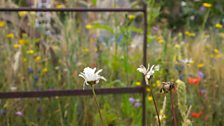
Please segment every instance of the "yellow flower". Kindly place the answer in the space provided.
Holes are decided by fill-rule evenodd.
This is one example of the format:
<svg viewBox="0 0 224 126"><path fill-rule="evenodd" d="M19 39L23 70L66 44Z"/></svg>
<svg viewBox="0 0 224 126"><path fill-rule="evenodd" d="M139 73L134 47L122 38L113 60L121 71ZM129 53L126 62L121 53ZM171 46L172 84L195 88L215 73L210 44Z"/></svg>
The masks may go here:
<svg viewBox="0 0 224 126"><path fill-rule="evenodd" d="M14 38L14 34L12 33L10 33L6 35L7 38L12 39Z"/></svg>
<svg viewBox="0 0 224 126"><path fill-rule="evenodd" d="M20 45L18 44L14 44L13 47L14 48L16 49L20 47Z"/></svg>
<svg viewBox="0 0 224 126"><path fill-rule="evenodd" d="M21 45L23 45L27 44L27 40L23 39L21 39L17 42Z"/></svg>
<svg viewBox="0 0 224 126"><path fill-rule="evenodd" d="M199 68L205 67L204 66L204 64L201 63L196 66Z"/></svg>
<svg viewBox="0 0 224 126"><path fill-rule="evenodd" d="M152 96L149 96L147 97L148 101L152 101L153 100Z"/></svg>
<svg viewBox="0 0 224 126"><path fill-rule="evenodd" d="M175 44L175 48L180 48L180 45L179 44Z"/></svg>
<svg viewBox="0 0 224 126"><path fill-rule="evenodd" d="M215 58L220 58L221 56L221 54L217 54L216 53Z"/></svg>
<svg viewBox="0 0 224 126"><path fill-rule="evenodd" d="M156 86L159 87L161 86L161 84L160 80L157 80L156 82Z"/></svg>
<svg viewBox="0 0 224 126"><path fill-rule="evenodd" d="M84 53L88 53L89 51L89 49L87 48L83 48L82 50Z"/></svg>
<svg viewBox="0 0 224 126"><path fill-rule="evenodd" d="M36 61L34 62L39 62L41 60L41 56L37 56L34 60Z"/></svg>
<svg viewBox="0 0 224 126"><path fill-rule="evenodd" d="M26 11L22 11L18 12L18 15L21 17L23 17L27 15L29 13Z"/></svg>
<svg viewBox="0 0 224 126"><path fill-rule="evenodd" d="M137 17L134 15L128 15L128 18L131 20L135 19Z"/></svg>
<svg viewBox="0 0 224 126"><path fill-rule="evenodd" d="M203 3L203 6L206 8L211 8L212 6L212 4L208 3Z"/></svg>
<svg viewBox="0 0 224 126"><path fill-rule="evenodd" d="M195 33L187 31L185 33L186 36L193 37L195 36Z"/></svg>
<svg viewBox="0 0 224 126"><path fill-rule="evenodd" d="M136 82L135 83L136 86L141 86L141 82L138 81Z"/></svg>
<svg viewBox="0 0 224 126"><path fill-rule="evenodd" d="M219 29L223 28L222 24L218 23L216 25L215 23L215 28Z"/></svg>
<svg viewBox="0 0 224 126"><path fill-rule="evenodd" d="M219 50L218 49L214 49L214 53L219 53Z"/></svg>
<svg viewBox="0 0 224 126"><path fill-rule="evenodd" d="M27 54L34 54L34 50L31 49L27 51Z"/></svg>
<svg viewBox="0 0 224 126"><path fill-rule="evenodd" d="M4 27L5 26L5 22L4 21L0 21L0 28Z"/></svg>
<svg viewBox="0 0 224 126"><path fill-rule="evenodd" d="M63 8L65 6L61 4L59 4L55 6L57 7L55 8Z"/></svg>
<svg viewBox="0 0 224 126"><path fill-rule="evenodd" d="M150 92L151 90L148 86L146 89L146 92Z"/></svg>
<svg viewBox="0 0 224 126"><path fill-rule="evenodd" d="M24 62L27 62L27 59L25 58L24 57L22 61Z"/></svg>
<svg viewBox="0 0 224 126"><path fill-rule="evenodd" d="M48 67L47 69L46 67L42 69L42 73L47 73L48 71Z"/></svg>
<svg viewBox="0 0 224 126"><path fill-rule="evenodd" d="M163 44L164 42L164 40L162 36L158 36L156 39L158 43Z"/></svg>
<svg viewBox="0 0 224 126"><path fill-rule="evenodd" d="M86 27L86 29L92 29L94 27L92 25L88 24L84 27Z"/></svg>

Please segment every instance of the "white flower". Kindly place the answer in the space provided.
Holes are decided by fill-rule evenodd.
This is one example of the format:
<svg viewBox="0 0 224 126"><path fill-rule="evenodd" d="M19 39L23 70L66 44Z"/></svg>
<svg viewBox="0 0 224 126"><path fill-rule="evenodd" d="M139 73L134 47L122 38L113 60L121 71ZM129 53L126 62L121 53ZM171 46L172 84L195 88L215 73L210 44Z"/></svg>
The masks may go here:
<svg viewBox="0 0 224 126"><path fill-rule="evenodd" d="M189 64L193 63L193 60L191 59L183 59L179 61L184 64Z"/></svg>
<svg viewBox="0 0 224 126"><path fill-rule="evenodd" d="M89 67L87 67L83 69L85 70L78 75L84 79L83 88L84 90L85 85L91 85L91 86L95 84L98 84L100 79L104 80L105 81L107 80L102 76L99 75L100 72L102 72L102 69L101 69L96 72L95 73L96 69L97 68L93 68L93 69Z"/></svg>
<svg viewBox="0 0 224 126"><path fill-rule="evenodd" d="M150 77L156 72L154 71L159 71L160 66L158 65L154 66L156 65L152 65L150 69L149 68L150 66L149 63L147 69L145 69L147 68L142 65L140 65L140 66L137 70L145 75L145 79L147 84L148 84L148 79L150 79Z"/></svg>

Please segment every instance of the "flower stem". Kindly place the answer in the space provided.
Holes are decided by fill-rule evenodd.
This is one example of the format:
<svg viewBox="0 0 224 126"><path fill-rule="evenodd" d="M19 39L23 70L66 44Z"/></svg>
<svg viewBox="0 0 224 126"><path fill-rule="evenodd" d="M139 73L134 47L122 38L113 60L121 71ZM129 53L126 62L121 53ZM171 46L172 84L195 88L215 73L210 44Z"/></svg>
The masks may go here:
<svg viewBox="0 0 224 126"><path fill-rule="evenodd" d="M102 125L103 126L104 126L104 123L101 112L100 113L100 108L96 98L96 94L94 88L94 86L90 86L92 87L93 97L95 102L97 106L98 112L99 113Z"/></svg>
<svg viewBox="0 0 224 126"><path fill-rule="evenodd" d="M177 126L177 123L175 113L173 100L172 91L170 91L170 99L171 105L172 109L171 107L172 111L172 115L174 123L174 126Z"/></svg>
<svg viewBox="0 0 224 126"><path fill-rule="evenodd" d="M153 101L156 112L158 120L158 122L159 126L161 126L161 124L159 116L158 108L153 94L152 89L151 87L151 94Z"/></svg>

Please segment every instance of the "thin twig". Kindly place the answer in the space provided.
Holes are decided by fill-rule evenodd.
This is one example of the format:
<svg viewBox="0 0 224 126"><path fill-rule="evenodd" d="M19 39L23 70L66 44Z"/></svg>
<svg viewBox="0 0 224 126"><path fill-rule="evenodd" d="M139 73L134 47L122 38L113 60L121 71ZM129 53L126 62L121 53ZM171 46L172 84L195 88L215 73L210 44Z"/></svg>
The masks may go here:
<svg viewBox="0 0 224 126"><path fill-rule="evenodd" d="M99 105L96 98L96 94L94 88L94 86L92 86L93 97L95 102L97 106L98 112L99 113L102 125L103 126L104 126L104 122L102 116Z"/></svg>
<svg viewBox="0 0 224 126"><path fill-rule="evenodd" d="M174 123L174 126L177 126L177 122L175 113L173 100L172 91L170 89L170 99L172 110L172 115Z"/></svg>
<svg viewBox="0 0 224 126"><path fill-rule="evenodd" d="M158 120L159 126L161 126L161 124L159 116L158 108L153 94L152 87L151 90L151 95L153 100L154 106L155 107Z"/></svg>

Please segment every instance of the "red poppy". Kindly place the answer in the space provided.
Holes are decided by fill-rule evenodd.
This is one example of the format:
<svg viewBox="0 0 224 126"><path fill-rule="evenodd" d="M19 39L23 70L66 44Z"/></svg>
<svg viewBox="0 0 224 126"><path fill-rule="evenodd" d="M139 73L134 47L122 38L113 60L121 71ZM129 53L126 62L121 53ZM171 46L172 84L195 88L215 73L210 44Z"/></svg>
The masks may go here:
<svg viewBox="0 0 224 126"><path fill-rule="evenodd" d="M192 118L200 118L202 116L203 112L192 112L191 114Z"/></svg>
<svg viewBox="0 0 224 126"><path fill-rule="evenodd" d="M200 77L189 77L188 79L188 83L191 85L198 85L200 83L201 79Z"/></svg>

